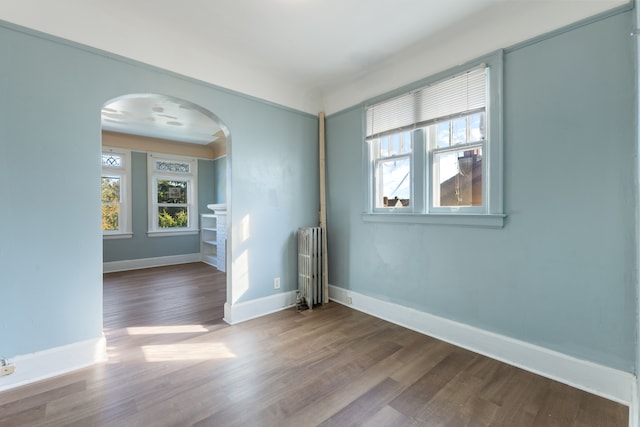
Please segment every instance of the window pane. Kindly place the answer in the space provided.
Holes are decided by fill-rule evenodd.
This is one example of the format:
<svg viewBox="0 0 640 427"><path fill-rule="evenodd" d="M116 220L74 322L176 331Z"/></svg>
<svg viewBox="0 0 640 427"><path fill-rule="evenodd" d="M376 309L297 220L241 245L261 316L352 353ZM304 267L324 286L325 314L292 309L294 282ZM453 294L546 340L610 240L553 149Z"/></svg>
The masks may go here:
<svg viewBox="0 0 640 427"><path fill-rule="evenodd" d="M121 167L122 165L122 156L114 154L102 154L102 164L103 166L112 167Z"/></svg>
<svg viewBox="0 0 640 427"><path fill-rule="evenodd" d="M408 131L401 134L400 135L402 143L401 149L401 153L404 154L410 153L412 151L411 138L411 132L408 132Z"/></svg>
<svg viewBox="0 0 640 427"><path fill-rule="evenodd" d="M452 145L463 144L467 142L466 128L466 116L461 118L455 119L452 122Z"/></svg>
<svg viewBox="0 0 640 427"><path fill-rule="evenodd" d="M399 134L395 134L391 136L390 151L390 155L396 155L401 153L400 144L400 136Z"/></svg>
<svg viewBox="0 0 640 427"><path fill-rule="evenodd" d="M378 183L377 194L379 194L377 202L379 207L392 207L409 206L410 202L411 183L410 168L410 157L400 159L384 160L378 162L378 169L377 173L378 179Z"/></svg>
<svg viewBox="0 0 640 427"><path fill-rule="evenodd" d="M437 139L437 147L440 148L448 147L450 144L450 120L445 122L441 122L436 125Z"/></svg>
<svg viewBox="0 0 640 427"><path fill-rule="evenodd" d="M382 137L380 140L380 156L385 157L389 155L389 138L387 137Z"/></svg>
<svg viewBox="0 0 640 427"><path fill-rule="evenodd" d="M185 173L190 173L190 163L183 163L167 161L156 161L155 166L156 170L164 172Z"/></svg>
<svg viewBox="0 0 640 427"><path fill-rule="evenodd" d="M472 149L462 149L454 152L438 153L434 156L434 206L439 207L474 206L482 206L482 151L479 147Z"/></svg>
<svg viewBox="0 0 640 427"><path fill-rule="evenodd" d="M116 177L102 177L101 186L102 202L120 202L120 178Z"/></svg>
<svg viewBox="0 0 640 427"><path fill-rule="evenodd" d="M188 227L188 213L186 207L158 207L158 228L165 228Z"/></svg>
<svg viewBox="0 0 640 427"><path fill-rule="evenodd" d="M469 123L469 142L476 142L481 141L485 139L484 118L484 113L478 113L468 117Z"/></svg>
<svg viewBox="0 0 640 427"><path fill-rule="evenodd" d="M102 204L102 231L115 231L119 230L119 204Z"/></svg>
<svg viewBox="0 0 640 427"><path fill-rule="evenodd" d="M179 181L159 180L157 184L157 203L172 203L183 204L187 203L187 189L188 181Z"/></svg>

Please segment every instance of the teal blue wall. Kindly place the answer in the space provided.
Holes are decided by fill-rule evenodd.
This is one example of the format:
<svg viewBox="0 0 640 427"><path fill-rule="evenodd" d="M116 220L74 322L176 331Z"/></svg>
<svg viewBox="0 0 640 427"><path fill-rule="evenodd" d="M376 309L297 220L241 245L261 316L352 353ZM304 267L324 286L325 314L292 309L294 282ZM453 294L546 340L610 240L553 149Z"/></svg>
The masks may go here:
<svg viewBox="0 0 640 427"><path fill-rule="evenodd" d="M274 107L255 115L245 111L246 126L229 127L232 131L231 160L227 165L231 170L231 211L235 232L233 236L234 268L234 286L238 292L232 296L234 303L241 302L273 294L273 277L281 277L281 291L289 291L297 288L297 253L295 233L300 226L317 225L319 204L318 153L317 137L318 133L318 119L304 115L304 120L291 120L292 115ZM237 138L250 143L240 145ZM273 126L278 122L282 126Z"/></svg>
<svg viewBox="0 0 640 427"><path fill-rule="evenodd" d="M634 372L636 326L635 275L636 154L634 120L634 60L631 12L626 12L505 52L504 82L505 211L509 216L503 230L431 225L363 222L362 136L362 108L356 107L328 117L327 123L328 207L330 284L393 302L629 372Z"/></svg>
<svg viewBox="0 0 640 427"><path fill-rule="evenodd" d="M299 226L315 223L318 209L317 154L317 118L127 60L19 28L10 24L0 23L0 178L4 184L5 208L0 210L0 264L2 297L0 301L0 355L11 357L99 337L102 333L102 270L103 254L99 198L101 134L100 111L105 101L130 93L158 93L190 101L216 114L230 131L233 193L226 196L232 207L232 223L248 222L250 231L230 255L234 260L241 255L251 262L242 270L243 288L237 299L251 299L293 289L296 285L287 279L295 276L295 252L291 251L291 236ZM282 289L274 291L272 285L275 274L283 277ZM176 238L176 245L192 250L193 242Z"/></svg>
<svg viewBox="0 0 640 427"><path fill-rule="evenodd" d="M215 174L216 170L214 160L198 159L198 210L200 214L205 213L212 213L207 207L207 204L215 203L216 195L215 196L216 188L219 184L217 183Z"/></svg>
<svg viewBox="0 0 640 427"><path fill-rule="evenodd" d="M636 371L636 382L635 387L636 397L640 392L640 281L638 269L637 267L635 272L636 290ZM640 37L635 36L635 42L636 86L635 90L636 102L636 147L640 147L640 49ZM634 24L633 28L639 28L640 24L640 10L637 6L637 2L634 3ZM631 413L635 412L635 419L632 419L632 425L640 425L640 409L636 408L636 410ZM637 223L636 228L636 247L638 247L640 239L640 228ZM636 168L640 169L640 159L636 158ZM640 254L636 253L637 265L640 265ZM636 205L636 212L640 212L640 206ZM640 170L636 174L640 182ZM640 188L636 188L636 194L640 194Z"/></svg>
<svg viewBox="0 0 640 427"><path fill-rule="evenodd" d="M103 261L108 262L199 253L200 251L199 235L188 235L165 237L148 237L148 197L147 174L147 153L131 152L132 212L132 228L133 236L129 239L104 239L103 244ZM212 213L205 205L214 203L216 190L214 160L198 159L198 209L197 216L201 213Z"/></svg>
<svg viewBox="0 0 640 427"><path fill-rule="evenodd" d="M213 164L214 166L213 174L214 190L213 188L214 199L213 203L226 203L227 169L227 157L225 156L214 160Z"/></svg>

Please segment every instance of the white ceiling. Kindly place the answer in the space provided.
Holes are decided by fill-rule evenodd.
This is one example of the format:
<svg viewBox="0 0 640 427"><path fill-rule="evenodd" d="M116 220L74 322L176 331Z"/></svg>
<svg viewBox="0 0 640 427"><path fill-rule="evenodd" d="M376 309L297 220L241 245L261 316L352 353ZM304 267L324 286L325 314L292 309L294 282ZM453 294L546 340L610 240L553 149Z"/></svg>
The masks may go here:
<svg viewBox="0 0 640 427"><path fill-rule="evenodd" d="M222 135L220 126L215 118L209 112L194 104L169 97L155 94L131 94L120 97L105 104L102 110L102 126L104 130L196 144L207 145L217 140Z"/></svg>
<svg viewBox="0 0 640 427"><path fill-rule="evenodd" d="M247 94L315 114L319 111L334 112L439 71L623 4L631 0L192 0L181 2L173 0L57 0L0 0L0 19L118 54Z"/></svg>

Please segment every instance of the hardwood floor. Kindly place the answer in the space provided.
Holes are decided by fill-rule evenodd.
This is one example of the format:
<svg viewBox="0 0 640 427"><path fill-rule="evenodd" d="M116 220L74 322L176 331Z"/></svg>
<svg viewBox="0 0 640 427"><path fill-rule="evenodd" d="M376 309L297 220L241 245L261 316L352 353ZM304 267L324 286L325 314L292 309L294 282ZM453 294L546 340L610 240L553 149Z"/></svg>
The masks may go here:
<svg viewBox="0 0 640 427"><path fill-rule="evenodd" d="M109 362L0 394L0 426L377 426L628 426L628 407L601 398L425 336L334 303L299 314L294 308L230 327L222 321L225 286L225 275L204 264L197 263L104 275L104 327L108 342Z"/></svg>

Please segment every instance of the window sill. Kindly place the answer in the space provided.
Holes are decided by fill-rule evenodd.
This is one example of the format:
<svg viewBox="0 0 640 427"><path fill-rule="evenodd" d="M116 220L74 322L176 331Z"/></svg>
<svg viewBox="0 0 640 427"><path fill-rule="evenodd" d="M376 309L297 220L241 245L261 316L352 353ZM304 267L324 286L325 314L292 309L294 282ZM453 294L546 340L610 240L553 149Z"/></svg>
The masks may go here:
<svg viewBox="0 0 640 427"><path fill-rule="evenodd" d="M147 232L147 236L150 237L170 237L188 235L195 235L199 234L199 230L182 230L178 231L151 231Z"/></svg>
<svg viewBox="0 0 640 427"><path fill-rule="evenodd" d="M129 232L127 233L107 234L103 234L103 240L120 239L128 239L133 237L133 233Z"/></svg>
<svg viewBox="0 0 640 427"><path fill-rule="evenodd" d="M432 214L398 213L362 213L363 222L390 223L424 224L443 225L449 225L473 227L494 228L503 228L507 214Z"/></svg>

